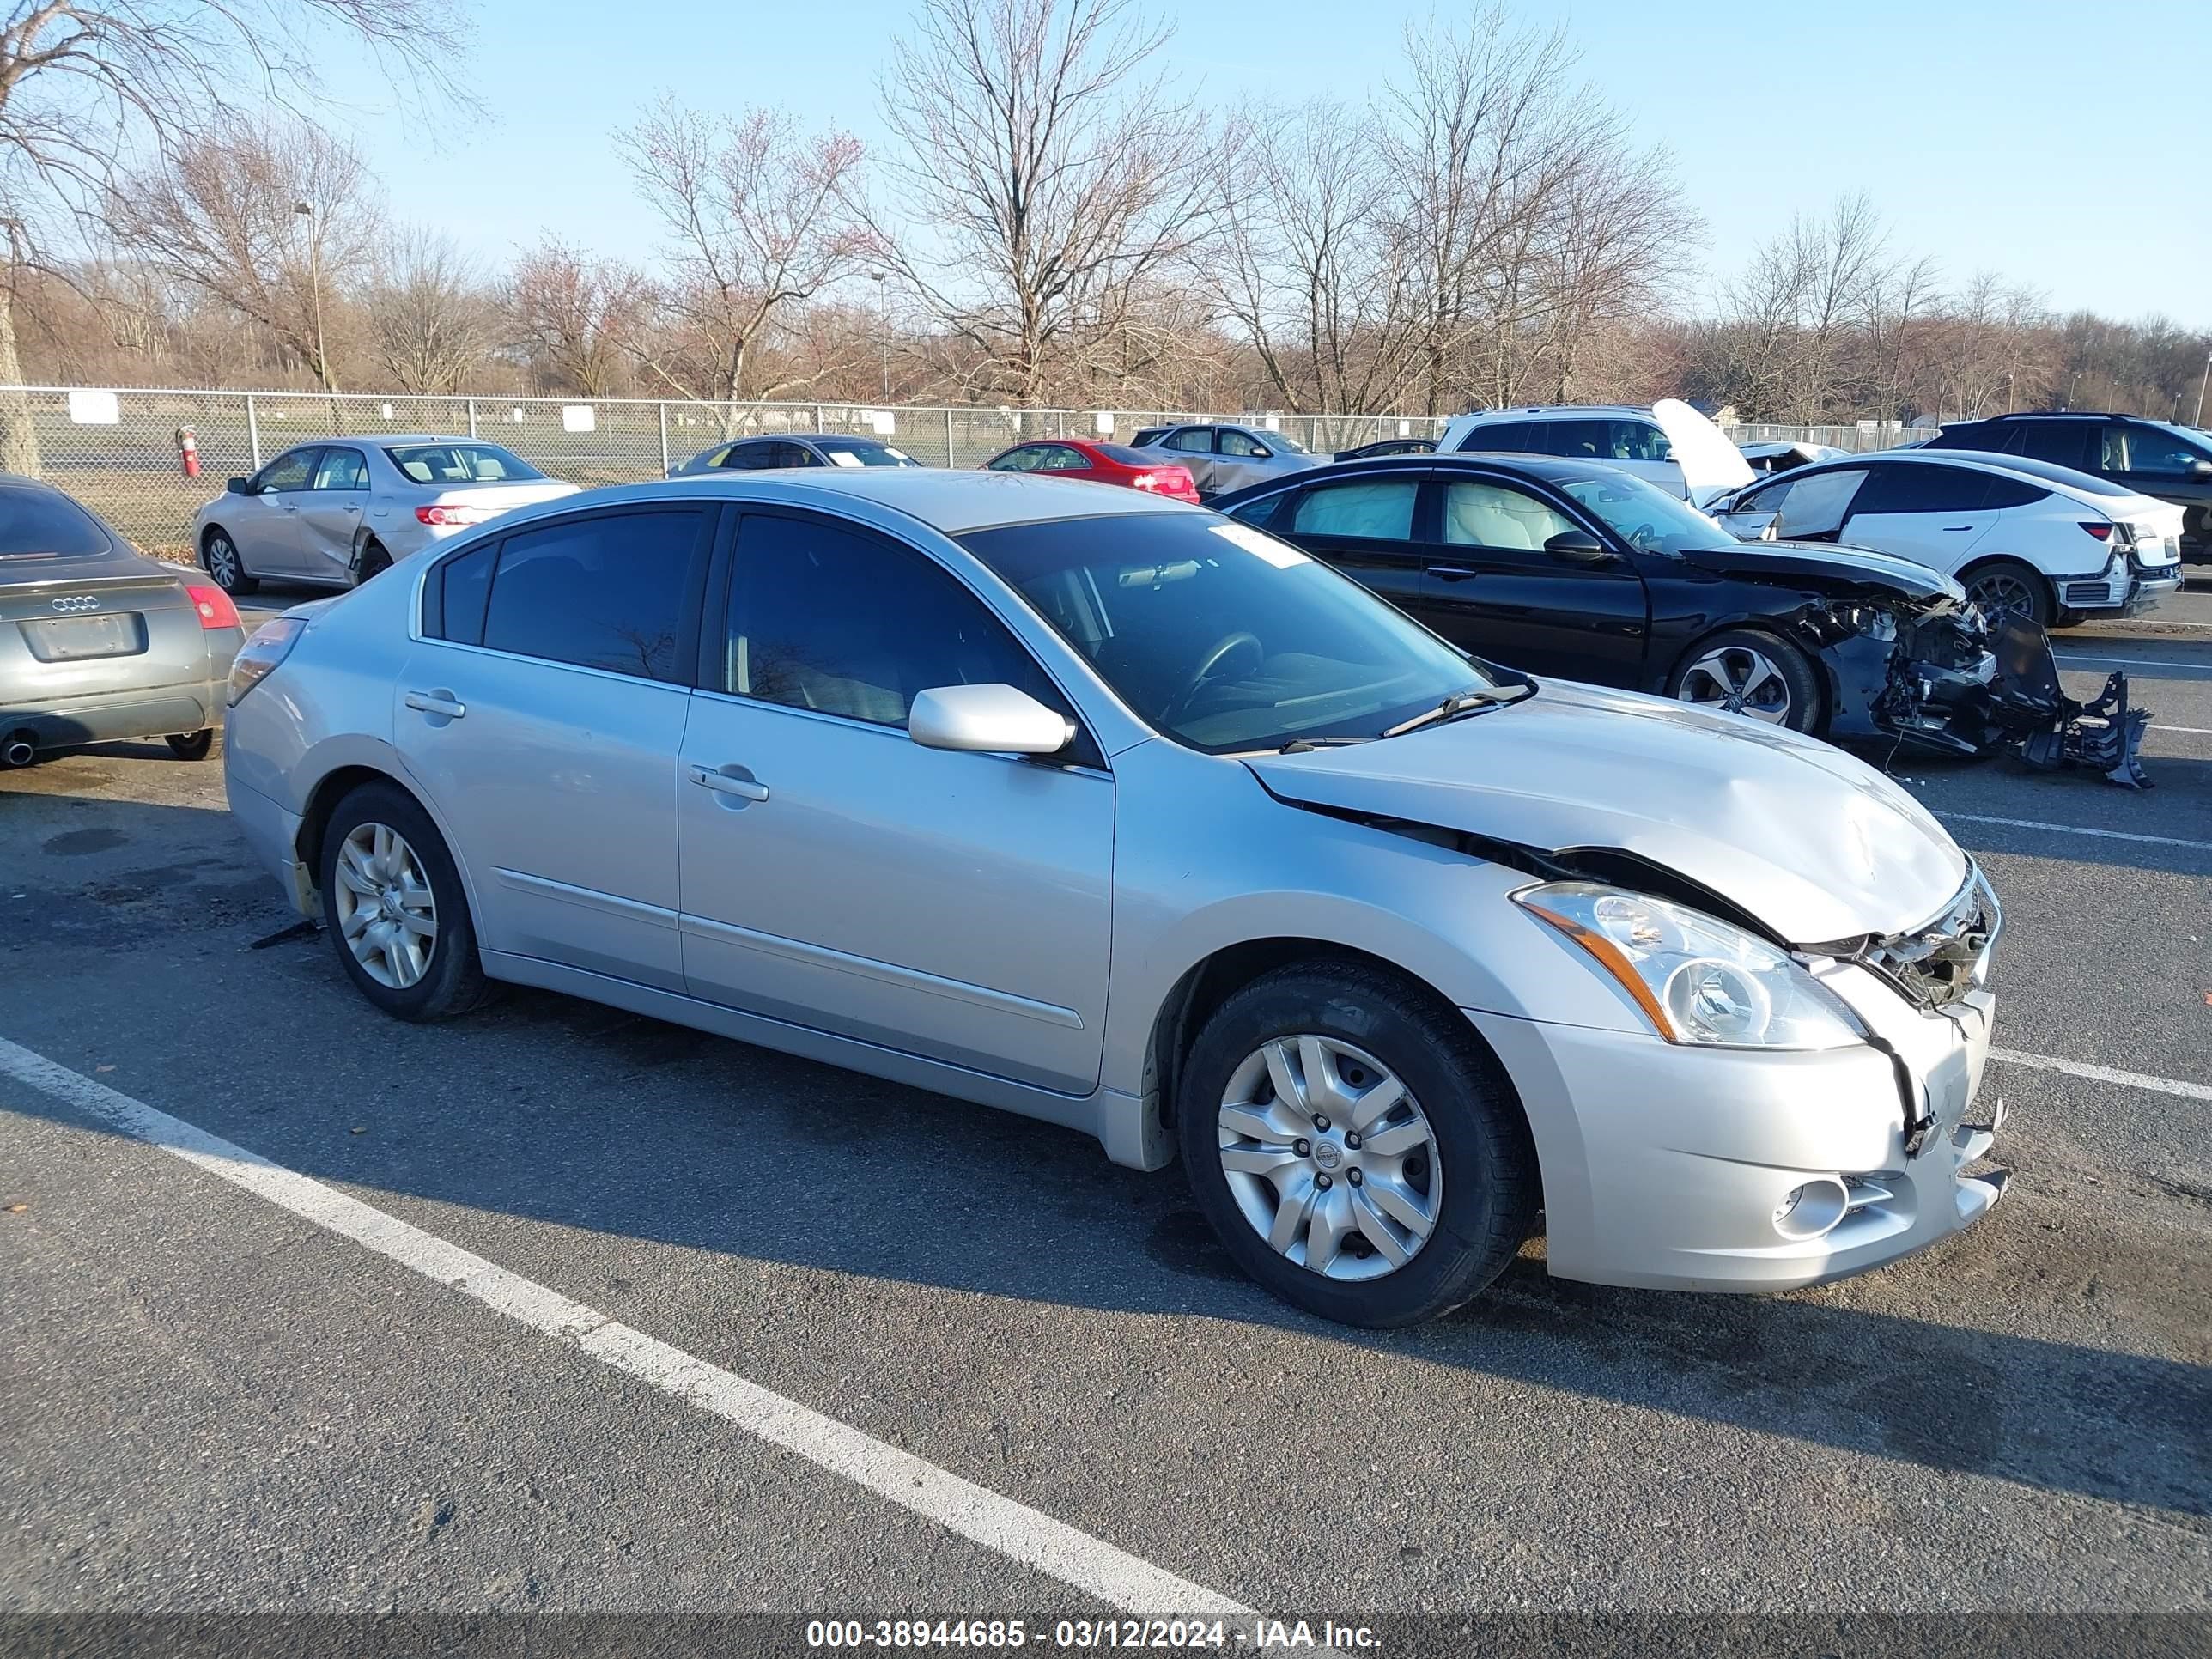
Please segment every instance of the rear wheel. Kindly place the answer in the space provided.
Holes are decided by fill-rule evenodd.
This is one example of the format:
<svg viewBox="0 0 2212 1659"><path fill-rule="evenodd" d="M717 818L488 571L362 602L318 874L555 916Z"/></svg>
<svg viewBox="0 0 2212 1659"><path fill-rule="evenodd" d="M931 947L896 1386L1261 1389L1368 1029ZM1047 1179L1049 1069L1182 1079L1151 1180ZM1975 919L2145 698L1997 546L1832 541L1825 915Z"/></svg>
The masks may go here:
<svg viewBox="0 0 2212 1659"><path fill-rule="evenodd" d="M1525 1121L1499 1067L1462 1018L1394 974L1350 963L1295 965L1269 974L1231 997L1207 1022L1194 1046L1177 1091L1177 1135L1194 1199L1228 1250L1252 1277L1279 1297L1322 1317L1371 1328L1409 1325L1442 1314L1480 1291L1505 1267L1533 1227L1538 1207L1537 1168Z"/></svg>
<svg viewBox="0 0 2212 1659"><path fill-rule="evenodd" d="M338 804L326 826L319 863L327 929L345 973L368 999L389 1014L411 1021L440 1021L467 1012L483 1000L486 988L471 915L456 866L438 830L417 802L394 784L374 781L356 787Z"/></svg>
<svg viewBox="0 0 2212 1659"><path fill-rule="evenodd" d="M216 584L228 594L239 597L257 592L260 582L245 571L239 552L227 532L218 528L209 532L203 544L203 564Z"/></svg>
<svg viewBox="0 0 2212 1659"><path fill-rule="evenodd" d="M1969 599L1994 623L2008 614L2018 615L2044 629L2051 627L2058 608L2050 582L2039 573L2016 559L2000 559L1980 564L1960 577Z"/></svg>
<svg viewBox="0 0 2212 1659"><path fill-rule="evenodd" d="M1800 651L1772 635L1749 629L1733 629L1717 635L1692 647L1669 678L1668 696L1700 707L1742 714L1804 733L1817 729L1820 709L1819 683L1813 667Z"/></svg>
<svg viewBox="0 0 2212 1659"><path fill-rule="evenodd" d="M362 544L356 554L352 575L353 586L359 586L391 567L391 558L380 543L372 538Z"/></svg>
<svg viewBox="0 0 2212 1659"><path fill-rule="evenodd" d="M215 732L210 727L188 734L171 734L164 739L177 757L184 761L195 762L205 759L211 751Z"/></svg>

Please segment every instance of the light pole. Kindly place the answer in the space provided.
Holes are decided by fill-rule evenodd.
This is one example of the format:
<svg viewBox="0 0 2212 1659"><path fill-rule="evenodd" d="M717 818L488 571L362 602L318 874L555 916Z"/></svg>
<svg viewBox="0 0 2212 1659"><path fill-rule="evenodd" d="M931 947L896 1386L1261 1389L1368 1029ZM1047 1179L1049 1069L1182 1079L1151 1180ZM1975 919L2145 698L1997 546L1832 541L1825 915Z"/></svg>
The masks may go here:
<svg viewBox="0 0 2212 1659"><path fill-rule="evenodd" d="M881 393L882 400L888 404L890 395L890 385L889 368L890 343L890 324L884 286L888 273L881 270L875 270L869 272L871 279L878 287L878 322L882 356L882 375Z"/></svg>
<svg viewBox="0 0 2212 1659"><path fill-rule="evenodd" d="M2212 382L2212 349L2208 349L2205 371L2200 380L2199 396L2197 404L2195 425L2203 428L2207 382Z"/></svg>
<svg viewBox="0 0 2212 1659"><path fill-rule="evenodd" d="M326 395L331 392L325 343L319 279L319 228L316 222L316 206L311 200L301 199L295 202L293 211L295 216L307 218L313 301L318 374Z"/></svg>

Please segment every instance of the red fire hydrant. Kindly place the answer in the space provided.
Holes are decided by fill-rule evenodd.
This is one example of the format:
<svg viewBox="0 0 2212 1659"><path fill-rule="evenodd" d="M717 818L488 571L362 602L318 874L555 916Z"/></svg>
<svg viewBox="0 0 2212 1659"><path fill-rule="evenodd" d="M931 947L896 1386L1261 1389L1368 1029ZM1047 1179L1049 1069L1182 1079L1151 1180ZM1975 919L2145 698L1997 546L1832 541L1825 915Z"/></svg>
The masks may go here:
<svg viewBox="0 0 2212 1659"><path fill-rule="evenodd" d="M195 433L191 428L180 427L175 429L175 440L180 453L183 476L187 478L198 478L200 475L200 465Z"/></svg>

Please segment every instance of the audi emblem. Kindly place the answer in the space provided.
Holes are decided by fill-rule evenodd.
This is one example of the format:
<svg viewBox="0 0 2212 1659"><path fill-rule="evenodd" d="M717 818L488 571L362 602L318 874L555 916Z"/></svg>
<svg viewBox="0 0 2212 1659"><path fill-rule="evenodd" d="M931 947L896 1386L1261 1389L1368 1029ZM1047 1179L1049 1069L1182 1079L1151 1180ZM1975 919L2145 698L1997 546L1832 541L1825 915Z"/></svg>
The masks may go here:
<svg viewBox="0 0 2212 1659"><path fill-rule="evenodd" d="M78 612L92 611L98 608L99 602L96 597L89 595L60 597L52 601L52 608L58 612Z"/></svg>

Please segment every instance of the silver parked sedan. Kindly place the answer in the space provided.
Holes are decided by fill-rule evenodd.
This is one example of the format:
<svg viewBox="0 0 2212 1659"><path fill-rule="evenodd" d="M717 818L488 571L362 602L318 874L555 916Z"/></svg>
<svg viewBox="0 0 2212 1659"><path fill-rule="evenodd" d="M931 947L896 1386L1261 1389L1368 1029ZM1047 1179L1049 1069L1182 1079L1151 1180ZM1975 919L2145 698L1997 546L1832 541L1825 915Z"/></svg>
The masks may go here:
<svg viewBox="0 0 2212 1659"><path fill-rule="evenodd" d="M517 507L577 494L577 485L549 477L499 445L472 439L411 434L317 441L279 453L250 477L228 479L225 493L200 509L193 531L199 562L227 593L252 593L263 579L334 586L356 586L389 565Z"/></svg>
<svg viewBox="0 0 2212 1659"><path fill-rule="evenodd" d="M252 845L304 912L323 916L342 969L376 1006L410 1020L460 1015L494 979L547 988L1075 1127L1122 1164L1157 1170L1181 1155L1195 1198L1238 1261L1275 1292L1321 1316L1372 1326L1423 1320L1481 1290L1544 1214L1550 1273L1605 1283L1743 1291L1805 1285L1881 1264L1965 1227L2002 1191L2002 1173L1977 1169L1997 1128L1969 1117L1990 1043L1996 903L1977 867L1902 788L1847 755L1784 730L1635 694L1511 677L1460 653L1360 586L1279 540L1200 508L1016 473L830 470L683 479L525 510L356 593L295 611L251 641L235 671L226 759L230 803Z"/></svg>
<svg viewBox="0 0 2212 1659"><path fill-rule="evenodd" d="M684 460L671 465L666 476L672 477L719 471L751 471L830 466L917 468L924 465L898 447L874 436L819 433L792 433L722 441Z"/></svg>
<svg viewBox="0 0 2212 1659"><path fill-rule="evenodd" d="M0 765L28 765L43 749L161 736L179 756L196 761L208 755L223 702L225 681L243 636L237 611L222 591L189 580L191 571L140 555L88 510L58 489L29 478L0 474Z"/></svg>
<svg viewBox="0 0 2212 1659"><path fill-rule="evenodd" d="M1238 425L1198 423L1146 428L1135 434L1132 447L1160 451L1164 458L1185 465L1191 472L1201 496L1208 499L1322 465L1321 460L1284 434Z"/></svg>

